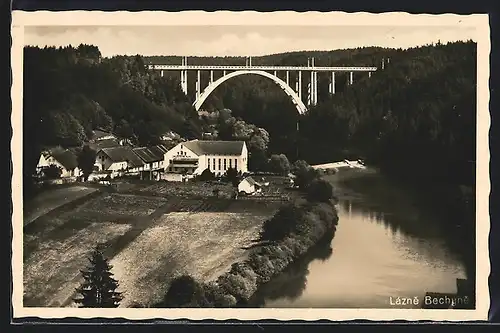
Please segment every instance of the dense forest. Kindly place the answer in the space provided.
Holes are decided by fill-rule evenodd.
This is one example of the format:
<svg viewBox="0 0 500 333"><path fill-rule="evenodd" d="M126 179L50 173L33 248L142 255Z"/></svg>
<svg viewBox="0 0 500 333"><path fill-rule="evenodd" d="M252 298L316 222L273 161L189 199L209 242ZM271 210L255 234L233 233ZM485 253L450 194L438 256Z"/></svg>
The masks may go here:
<svg viewBox="0 0 500 333"><path fill-rule="evenodd" d="M137 145L145 145L157 143L161 134L171 129L187 138L193 138L201 136L201 125L197 114L186 95L181 90L177 80L162 78L159 74L147 70L141 56L130 57L120 56L104 59L97 47L83 44L77 47L70 46L62 48L48 47L42 48L26 46L24 50L23 131L24 164L23 169L25 191L30 193L31 178L42 149L53 146L72 147L80 146L89 139L94 129L111 131L121 138L127 138Z"/></svg>
<svg viewBox="0 0 500 333"><path fill-rule="evenodd" d="M230 109L233 115L267 130L270 136L269 150L274 153L285 153L291 160L304 159L311 163L319 163L348 158L363 158L393 173L404 169L404 176L411 174L414 179L421 178L471 185L475 182L476 94L476 43L469 41L444 44L439 43L405 50L401 49L363 48L345 50L306 52L293 52L252 58L252 65L306 65L309 57L314 57L317 66L375 66L379 69L369 78L366 73L355 73L353 86L347 85L347 73L337 73L335 96L328 95L329 74L318 73L318 103L307 115L299 116L291 101L273 81L256 75L238 76L220 85L201 107L207 111ZM245 57L195 57L187 59L189 64L245 65ZM181 64L180 57L146 57L144 61L149 64ZM196 71L188 79L190 96L195 91ZM209 71L201 72L202 88L208 84ZM302 94L307 97L307 75L303 75ZM293 87L297 74L290 72L290 83ZM284 80L285 73L277 73ZM215 79L220 73L214 72Z"/></svg>
<svg viewBox="0 0 500 333"><path fill-rule="evenodd" d="M399 49L365 48L332 51L294 52L252 58L252 64L306 65L309 57L314 57L317 66L375 66L379 69L369 79L367 73L355 73L353 86L346 85L347 75L337 75L335 96L328 95L328 75L319 73L318 104L305 115L299 116L291 101L273 81L256 75L238 76L220 85L201 107L208 111L232 110L230 124L243 123L252 124L251 131L264 135L269 153L285 153L291 161L302 158L313 164L352 157L364 159L394 173L404 170L403 177L433 179L471 186L474 182L475 158L475 116L476 44L471 41L425 46L406 50ZM36 162L40 148L53 145L76 146L88 139L92 129L110 130L141 145L157 142L160 134L171 129L186 138L200 137L213 124L198 116L192 106L196 72L190 73L187 97L179 87L179 73L167 73L162 77L159 72L146 69L146 64L164 63L181 64L181 57L118 56L104 59L96 46L82 45L77 47L53 48L25 47L24 107L25 169L28 177ZM245 65L245 57L194 57L188 60L188 64L208 64ZM202 71L202 87L207 85L210 74ZM302 88L305 97L308 76L304 74ZM294 85L296 73L290 73L290 83Z"/></svg>

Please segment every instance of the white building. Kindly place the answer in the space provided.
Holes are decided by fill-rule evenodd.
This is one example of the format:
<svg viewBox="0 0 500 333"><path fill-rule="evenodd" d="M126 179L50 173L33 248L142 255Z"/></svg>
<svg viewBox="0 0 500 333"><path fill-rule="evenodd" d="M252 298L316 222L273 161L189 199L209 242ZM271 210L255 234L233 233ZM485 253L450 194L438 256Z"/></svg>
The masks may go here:
<svg viewBox="0 0 500 333"><path fill-rule="evenodd" d="M132 148L125 146L119 146L117 147L103 148L97 152L95 165L98 169L98 171L108 171L113 173L117 173L124 172L129 169L138 168L144 165L141 159L133 152Z"/></svg>
<svg viewBox="0 0 500 333"><path fill-rule="evenodd" d="M251 177L247 177L240 181L238 185L238 192L241 193L243 192L247 194L250 194L261 191L261 185L257 182Z"/></svg>
<svg viewBox="0 0 500 333"><path fill-rule="evenodd" d="M156 146L146 147L133 148L133 152L143 161L143 165L139 167L137 171L141 172L141 177L146 177L150 179L154 179L159 180L160 176L163 170L164 154L169 150L163 145L154 145ZM136 171L134 168L132 172Z"/></svg>
<svg viewBox="0 0 500 333"><path fill-rule="evenodd" d="M248 171L248 151L244 141L214 141L192 140L193 141L181 142L164 154L164 165L165 173L175 173L197 175L201 174L207 168L216 175L223 175L230 167L244 173Z"/></svg>
<svg viewBox="0 0 500 333"><path fill-rule="evenodd" d="M59 148L55 148L41 153L37 166L37 172L41 172L44 169L52 165L58 166L61 170L61 177L65 178L70 177L78 177L81 173L78 164L76 155L71 150Z"/></svg>

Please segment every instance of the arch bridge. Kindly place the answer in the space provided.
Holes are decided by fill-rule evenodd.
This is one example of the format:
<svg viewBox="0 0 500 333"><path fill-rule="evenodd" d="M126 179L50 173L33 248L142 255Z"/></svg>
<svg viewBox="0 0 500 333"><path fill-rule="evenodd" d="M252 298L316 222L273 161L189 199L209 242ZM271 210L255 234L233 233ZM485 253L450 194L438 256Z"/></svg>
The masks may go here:
<svg viewBox="0 0 500 333"><path fill-rule="evenodd" d="M250 57L247 58L245 66L200 65L187 65L188 58L183 56L181 65L172 65L152 64L148 65L149 69L159 70L162 77L165 71L173 71L180 72L181 82L181 88L186 95L188 94L188 71L196 71L196 96L193 105L198 112L205 101L214 90L224 82L236 76L250 74L263 76L272 80L290 97L300 115L307 112L308 108L317 104L318 90L318 72L325 72L330 73L329 84L329 94L335 94L335 73L342 72L349 73L347 84L353 85L353 72L366 72L370 78L373 72L377 71L377 67L339 67L315 66L313 58L308 59L308 66L253 66ZM303 73L310 77L307 80L307 99L306 104L303 102L302 93ZM201 76L201 71L210 71L210 76L208 84L202 91ZM290 73L295 73L295 87L290 86ZM214 80L214 71L222 72L222 76ZM278 73L285 73L285 79L279 77Z"/></svg>

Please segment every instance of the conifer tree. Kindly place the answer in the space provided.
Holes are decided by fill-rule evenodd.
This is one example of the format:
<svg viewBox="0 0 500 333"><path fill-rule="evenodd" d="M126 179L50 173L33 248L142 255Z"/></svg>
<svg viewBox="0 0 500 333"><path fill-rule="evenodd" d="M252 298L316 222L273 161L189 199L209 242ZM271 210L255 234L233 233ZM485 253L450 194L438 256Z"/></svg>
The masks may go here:
<svg viewBox="0 0 500 333"><path fill-rule="evenodd" d="M85 270L81 271L85 281L75 290L82 296L74 299L75 303L79 304L79 307L90 308L117 308L122 298L122 293L116 291L119 285L117 280L114 279L111 272L112 266L104 256L101 247L97 246L94 250L89 258L90 266Z"/></svg>

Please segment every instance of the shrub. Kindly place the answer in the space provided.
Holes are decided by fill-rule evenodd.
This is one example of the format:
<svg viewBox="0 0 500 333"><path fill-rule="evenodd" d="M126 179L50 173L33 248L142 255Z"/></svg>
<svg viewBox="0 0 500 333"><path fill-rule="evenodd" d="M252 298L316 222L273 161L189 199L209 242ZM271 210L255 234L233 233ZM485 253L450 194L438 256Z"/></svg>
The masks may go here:
<svg viewBox="0 0 500 333"><path fill-rule="evenodd" d="M312 181L306 190L307 199L311 202L329 202L333 197L333 189L330 183L321 179L317 179Z"/></svg>
<svg viewBox="0 0 500 333"><path fill-rule="evenodd" d="M261 240L277 241L281 240L295 230L296 230L296 226L302 218L303 212L301 208L291 203L292 204L287 204L281 207L275 215L270 219L266 220L262 228L261 233Z"/></svg>
<svg viewBox="0 0 500 333"><path fill-rule="evenodd" d="M204 181L210 181L215 179L215 174L213 173L207 168L197 177L197 180Z"/></svg>
<svg viewBox="0 0 500 333"><path fill-rule="evenodd" d="M236 298L230 294L226 294L223 289L219 287L216 283L212 282L203 285L204 292L205 298L207 302L206 304L207 306L216 307L222 308L235 306L237 302Z"/></svg>
<svg viewBox="0 0 500 333"><path fill-rule="evenodd" d="M287 175L290 171L291 167L288 158L283 154L272 154L270 158L268 164L269 171L270 171L277 174L283 175Z"/></svg>
<svg viewBox="0 0 500 333"><path fill-rule="evenodd" d="M47 167L43 169L43 174L46 180L47 179L57 179L61 177L62 173L62 169L56 165L54 164L52 164Z"/></svg>
<svg viewBox="0 0 500 333"><path fill-rule="evenodd" d="M161 307L195 307L206 306L208 302L205 298L203 287L189 275L183 275L176 278L172 281L170 286L166 294L163 302Z"/></svg>

